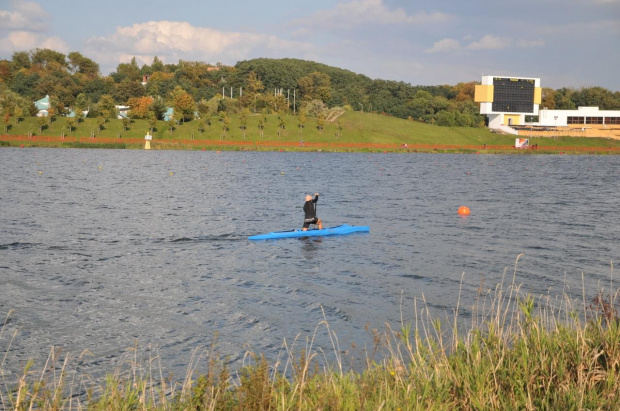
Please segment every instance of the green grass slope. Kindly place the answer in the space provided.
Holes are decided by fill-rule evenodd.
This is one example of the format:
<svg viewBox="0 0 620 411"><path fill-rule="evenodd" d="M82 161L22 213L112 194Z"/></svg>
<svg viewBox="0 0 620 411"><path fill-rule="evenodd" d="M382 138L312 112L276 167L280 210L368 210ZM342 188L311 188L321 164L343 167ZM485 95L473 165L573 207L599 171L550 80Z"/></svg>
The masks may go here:
<svg viewBox="0 0 620 411"><path fill-rule="evenodd" d="M242 142L251 148L262 142L280 142L285 146L295 145L299 149L316 149L322 145L328 148L332 143L334 149L347 150L364 149L363 145L380 145L395 144L440 146L444 145L459 146L513 146L515 137L491 133L487 128L442 127L376 114L353 112L344 112L334 121L326 121L323 128L319 130L317 118L307 117L303 128L299 128L299 118L293 115L284 115L284 128L280 128L280 121L277 115L268 115L261 135L259 127L259 115L249 115L244 136L239 115L229 115L230 123L228 130L224 130L223 123L218 116L205 121L204 131L200 130L200 119L179 124L171 131L165 122L159 121L153 133L154 143L172 143L174 148L184 148L183 144L193 140L193 147L211 147L215 140L229 143ZM35 118L24 118L17 124L12 120L5 135L0 135L0 141L8 141L14 145L16 136L34 135L37 145L46 145L39 137L50 136L48 146L62 146L51 137L58 137L64 132L65 136L78 137L80 142L95 143L100 139L111 145L110 139L115 139L115 144L124 144L128 148L138 148L149 128L147 120L133 120L125 131L121 120L109 120L100 132L94 119L85 119L69 133L66 118L57 118L41 130ZM578 147L620 147L620 141L605 139L571 137L554 139L544 138L531 138L530 143L539 145L542 151L546 147L565 147L569 150ZM297 146L302 140L306 146ZM96 140L90 139L93 133Z"/></svg>

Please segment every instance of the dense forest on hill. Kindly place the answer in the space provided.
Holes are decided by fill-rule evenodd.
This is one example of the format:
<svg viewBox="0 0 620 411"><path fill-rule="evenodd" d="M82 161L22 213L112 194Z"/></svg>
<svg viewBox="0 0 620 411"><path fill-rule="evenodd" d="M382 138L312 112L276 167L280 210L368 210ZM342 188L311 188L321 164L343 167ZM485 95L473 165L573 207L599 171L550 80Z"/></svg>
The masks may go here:
<svg viewBox="0 0 620 411"><path fill-rule="evenodd" d="M109 118L117 116L116 104L131 106L130 118L163 119L168 106L174 108L174 121L191 121L198 114L203 118L223 113L293 113L297 115L317 117L325 116L328 108L340 107L345 110L371 112L443 126L461 126L480 127L485 123L473 98L475 81L455 85L417 86L402 82L370 78L350 71L314 62L295 59L271 59L261 58L238 62L235 66L213 65L202 62L180 61L176 64L165 64L156 56L150 65L139 66L134 58L128 63L120 63L114 72L107 76L101 75L98 63L78 52L66 54L48 49L15 52L10 60L0 60L0 112L6 125L11 119L37 114L33 102L49 95L51 100L50 116L64 115L69 107L76 112L88 110L88 117ZM620 109L620 94L600 87L578 89L564 88L556 90L544 88L542 107L568 109L584 106L597 106L603 109Z"/></svg>

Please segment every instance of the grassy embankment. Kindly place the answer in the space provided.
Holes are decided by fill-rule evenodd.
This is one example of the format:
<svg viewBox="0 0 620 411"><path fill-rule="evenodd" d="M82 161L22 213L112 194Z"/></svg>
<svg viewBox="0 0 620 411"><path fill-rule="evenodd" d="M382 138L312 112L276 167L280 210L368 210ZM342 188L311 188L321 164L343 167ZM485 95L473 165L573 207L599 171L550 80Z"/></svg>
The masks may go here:
<svg viewBox="0 0 620 411"><path fill-rule="evenodd" d="M202 133L199 129L199 121L192 121L179 125L171 132L164 121L159 122L153 134L153 149L212 149L275 150L374 151L397 151L515 153L514 147L514 137L495 134L484 128L441 127L374 114L355 112L346 112L339 117L343 128L338 131L338 121L326 122L323 130L318 130L316 119L308 117L301 135L298 125L298 118L291 115L285 116L285 128L280 131L278 116L269 115L263 129L263 137L259 135L259 115L249 115L244 138L240 126L239 115L232 115L229 130L224 134L219 117L213 117ZM69 133L65 118L58 118L40 132L36 118L24 118L17 125L12 119L7 135L0 135L0 141L7 141L4 145L21 146L69 147L144 148L143 139L149 127L146 120L134 120L125 131L121 120L110 120L99 133L95 119L86 119ZM554 138L530 138L530 144L538 144L538 150L529 150L526 152L584 152L583 147L613 148L607 152L620 153L620 141L607 139L566 137ZM34 134L34 139L16 140L16 136L26 136L30 133ZM67 137L63 142L58 138L64 130ZM89 137L94 130L96 138ZM302 139L305 146L298 145ZM606 150L594 150L601 153Z"/></svg>
<svg viewBox="0 0 620 411"><path fill-rule="evenodd" d="M98 383L71 370L79 360L68 355L62 358L53 350L42 371L29 364L19 381L7 383L0 362L0 405L3 409L88 410L517 410L620 410L620 321L612 303L619 300L619 290L613 295L599 293L592 302L576 302L567 297L534 299L520 294L514 283L505 289L501 285L478 298L480 310L474 309L467 332L457 332L458 313L443 322L430 316L423 303L416 306L415 321L396 330L389 328L383 334L373 330L375 346L366 356L366 368L358 372L347 369L335 334L326 322L318 325L326 328L333 342L333 360L328 362L322 351L313 348L310 336L302 349L286 346L279 361L268 363L261 355L250 353L246 356L248 365L234 372L228 369L214 351L208 350L191 359L185 379L176 382L165 376L165 370L158 369L156 357L145 363L136 360L135 350L128 350L126 364Z"/></svg>

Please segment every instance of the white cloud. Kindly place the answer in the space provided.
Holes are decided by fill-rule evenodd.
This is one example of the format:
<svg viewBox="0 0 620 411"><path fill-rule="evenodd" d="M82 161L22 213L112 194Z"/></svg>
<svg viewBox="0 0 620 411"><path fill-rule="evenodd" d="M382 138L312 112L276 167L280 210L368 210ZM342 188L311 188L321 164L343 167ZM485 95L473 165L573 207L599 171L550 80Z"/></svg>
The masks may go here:
<svg viewBox="0 0 620 411"><path fill-rule="evenodd" d="M213 63L218 62L231 63L256 56L274 56L278 57L289 56L303 56L315 48L310 44L285 40L275 36L252 33L231 31L227 32L205 27L197 27L186 22L164 21L152 21L125 27L120 27L110 36L92 38L86 41L86 54L91 55L104 66L111 68L118 63L127 61L134 56L143 63L150 63L155 55L166 62L175 62L180 59L204 61Z"/></svg>
<svg viewBox="0 0 620 411"><path fill-rule="evenodd" d="M497 50L506 48L511 45L511 40L506 38L498 37L491 35L486 35L478 41L472 43L467 46L468 49L473 50Z"/></svg>
<svg viewBox="0 0 620 411"><path fill-rule="evenodd" d="M20 0L12 0L11 5L13 10L0 10L0 29L9 30L42 31L46 31L49 27L50 16L39 4Z"/></svg>
<svg viewBox="0 0 620 411"><path fill-rule="evenodd" d="M437 12L427 13L423 11L413 14L407 14L406 11L400 8L396 9L389 9L383 4L383 0L354 0L347 3L338 4L332 9L319 11L311 15L304 18L292 21L289 25L294 27L297 26L317 28L344 28L348 29L356 27L362 24L387 25L395 24L404 25L427 25L447 22L454 19L454 16L448 14Z"/></svg>
<svg viewBox="0 0 620 411"><path fill-rule="evenodd" d="M16 51L25 51L37 48L48 48L62 52L67 52L68 48L66 43L58 37L46 35L49 28L49 24L51 17L41 6L36 3L19 0L15 0L11 2L12 10L0 10L0 53L4 55L9 55Z"/></svg>
<svg viewBox="0 0 620 411"><path fill-rule="evenodd" d="M527 40L521 39L516 42L517 46L521 48L526 48L541 47L545 45L545 41L541 39L533 40Z"/></svg>
<svg viewBox="0 0 620 411"><path fill-rule="evenodd" d="M537 28L536 33L540 35L549 36L574 36L576 32L581 36L590 36L594 38L606 36L616 36L620 34L620 25L617 20L612 18L605 20L582 21L572 22L562 22L564 23L554 25L550 24Z"/></svg>
<svg viewBox="0 0 620 411"><path fill-rule="evenodd" d="M528 48L541 47L545 45L545 41L541 39L533 40L528 40L522 39L515 41L508 38L498 37L491 35L486 35L478 41L473 41L465 47L468 50L476 51L479 50L496 50L505 49L515 45L520 48ZM459 41L451 38L445 38L434 43L432 48L425 50L426 53L447 53L462 49Z"/></svg>
<svg viewBox="0 0 620 411"><path fill-rule="evenodd" d="M42 34L24 31L12 31L5 37L0 39L0 53L9 55L16 51L26 51L37 48L47 48L64 53L68 52L69 49L66 43L59 37L48 37Z"/></svg>
<svg viewBox="0 0 620 411"><path fill-rule="evenodd" d="M435 42L432 48L426 50L427 53L438 53L449 52L460 49L460 43L456 40L448 38Z"/></svg>

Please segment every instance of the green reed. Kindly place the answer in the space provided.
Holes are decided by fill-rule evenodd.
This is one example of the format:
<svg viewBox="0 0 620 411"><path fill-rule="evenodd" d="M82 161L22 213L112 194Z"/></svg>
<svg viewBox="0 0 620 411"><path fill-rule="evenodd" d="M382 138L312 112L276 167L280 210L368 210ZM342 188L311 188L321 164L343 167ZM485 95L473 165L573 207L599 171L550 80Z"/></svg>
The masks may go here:
<svg viewBox="0 0 620 411"><path fill-rule="evenodd" d="M3 336L4 326L0 331L0 342L9 341L0 363L0 407L9 410L383 410L500 410L513 409L536 410L579 409L620 410L620 321L615 304L620 300L620 289L614 292L602 290L593 298L574 301L567 295L534 297L523 293L515 282L516 264L511 281L503 281L492 290L480 290L468 324L463 332L463 321L459 319L460 300L452 317L441 319L432 316L423 297L414 301L414 322L401 322L399 330L386 325L386 331L371 330L373 345L364 353L365 367L361 372L346 367L347 355L341 348L336 334L326 320L317 325L315 332L304 340L284 341L280 356L271 362L261 355L248 350L238 371L230 371L217 351L217 342L208 349L194 351L182 381L166 377L156 353L145 359L139 358L137 346L128 350L122 363L103 381L94 381L72 369L85 353L75 358L52 349L45 365L38 372L30 362L17 381L8 381L3 369L13 336ZM314 345L318 331L326 331L331 342L330 355Z"/></svg>

